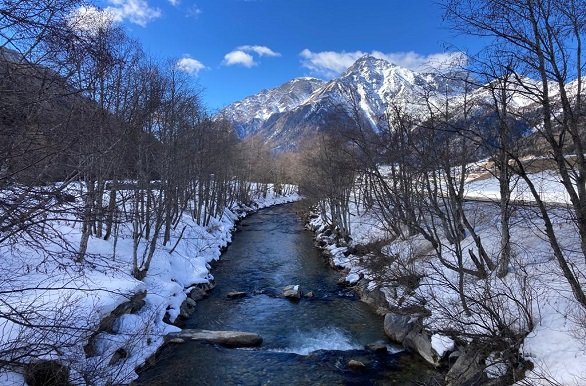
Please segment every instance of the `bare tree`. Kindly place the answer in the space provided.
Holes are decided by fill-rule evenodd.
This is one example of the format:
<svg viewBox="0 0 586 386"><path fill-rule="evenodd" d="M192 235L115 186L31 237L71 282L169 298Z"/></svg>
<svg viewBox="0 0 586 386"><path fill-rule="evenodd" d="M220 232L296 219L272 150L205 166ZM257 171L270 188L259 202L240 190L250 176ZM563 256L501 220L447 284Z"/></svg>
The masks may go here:
<svg viewBox="0 0 586 386"><path fill-rule="evenodd" d="M504 57L515 58L510 71L518 87L525 90L539 105L539 119L535 123L539 135L547 145L547 151L552 157L568 195L577 231L580 236L582 254L586 260L586 159L584 155L585 145L583 132L584 110L582 94L582 72L584 60L582 45L584 34L584 5L582 1L570 0L557 1L549 0L542 1L528 0L513 2L497 0L484 1L450 0L444 2L447 16L453 22L454 28L469 34L493 38L497 53L502 53ZM515 171L528 185L542 217L547 237L559 266L579 303L586 308L586 295L580 281L580 275L572 269L566 253L561 246L558 235L553 226L546 202L544 202L529 175L526 164L518 155L510 154ZM541 84L535 88L526 81L525 75L536 77Z"/></svg>

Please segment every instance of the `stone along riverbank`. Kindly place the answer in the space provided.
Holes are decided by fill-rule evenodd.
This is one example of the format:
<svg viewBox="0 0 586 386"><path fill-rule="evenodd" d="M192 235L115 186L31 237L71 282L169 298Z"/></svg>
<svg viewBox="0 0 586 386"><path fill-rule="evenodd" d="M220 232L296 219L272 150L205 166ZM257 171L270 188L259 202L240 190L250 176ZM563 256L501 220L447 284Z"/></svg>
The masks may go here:
<svg viewBox="0 0 586 386"><path fill-rule="evenodd" d="M184 329L218 331L245 331L259 334L263 341L258 347L241 349L230 348L225 345L184 339L182 344L170 344L158 354L157 363L144 371L137 383L142 385L213 384L221 385L279 384L414 384L434 377L434 371L417 357L402 351L388 341L383 330L383 320L367 304L361 303L351 289L341 289L337 284L339 275L329 267L327 262L313 245L312 234L306 230L290 204L263 210L243 220L232 244L213 269L216 285L207 298L196 303L194 314L184 323ZM297 300L293 288L289 288L289 298L282 290L289 285L298 285L301 292Z"/></svg>

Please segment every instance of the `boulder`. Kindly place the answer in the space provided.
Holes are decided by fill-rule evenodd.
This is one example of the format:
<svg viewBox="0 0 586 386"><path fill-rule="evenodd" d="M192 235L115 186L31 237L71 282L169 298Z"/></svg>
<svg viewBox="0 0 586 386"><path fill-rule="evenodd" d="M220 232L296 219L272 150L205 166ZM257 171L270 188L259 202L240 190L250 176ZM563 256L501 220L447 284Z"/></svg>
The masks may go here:
<svg viewBox="0 0 586 386"><path fill-rule="evenodd" d="M230 299L236 299L245 297L247 294L246 292L240 291L231 291L225 296Z"/></svg>
<svg viewBox="0 0 586 386"><path fill-rule="evenodd" d="M262 337L255 333L235 331L220 331L200 330L186 329L179 332L169 334L164 338L168 342L177 342L180 340L187 341L187 340L211 343L218 344L227 347L235 348L240 347L252 347L259 346L262 342Z"/></svg>
<svg viewBox="0 0 586 386"><path fill-rule="evenodd" d="M405 338L414 327L414 322L412 317L408 315L403 315L390 312L385 315L384 320L383 328L386 335L392 340L398 343L402 343Z"/></svg>
<svg viewBox="0 0 586 386"><path fill-rule="evenodd" d="M314 298L315 296L314 292L312 291L310 291L303 296L306 298Z"/></svg>
<svg viewBox="0 0 586 386"><path fill-rule="evenodd" d="M471 385L480 384L485 380L483 371L484 367L482 363L483 358L480 352L469 347L460 351L455 363L451 367L445 377L446 385L451 386Z"/></svg>
<svg viewBox="0 0 586 386"><path fill-rule="evenodd" d="M119 348L119 349L115 351L115 352L112 356L109 363L110 366L115 364L124 359L128 357L128 352L123 348Z"/></svg>
<svg viewBox="0 0 586 386"><path fill-rule="evenodd" d="M180 312L179 316L184 319L187 319L193 312L195 308L196 304L196 303L192 298L188 297L187 297L180 307Z"/></svg>
<svg viewBox="0 0 586 386"><path fill-rule="evenodd" d="M116 320L121 316L125 314L133 314L139 311L146 303L144 299L146 296L146 291L142 291L135 294L130 297L128 301L123 303L119 305L106 317L101 320L97 332L113 332L113 327Z"/></svg>
<svg viewBox="0 0 586 386"><path fill-rule="evenodd" d="M429 363L436 367L440 365L441 358L433 348L431 342L431 338L427 332L423 330L414 329L410 332L406 336L403 341L403 346L408 349L419 354L423 358Z"/></svg>
<svg viewBox="0 0 586 386"><path fill-rule="evenodd" d="M289 299L295 300L299 300L302 296L302 292L299 285L289 285L283 288L283 296Z"/></svg>
<svg viewBox="0 0 586 386"><path fill-rule="evenodd" d="M101 332L115 333L115 328L114 327L119 317L125 314L133 314L139 311L146 303L144 299L146 296L146 291L142 291L132 295L127 302L125 302L119 305L107 316L101 320L99 325L95 332L88 338L88 342L84 347L85 356L93 356L97 355L96 341Z"/></svg>
<svg viewBox="0 0 586 386"><path fill-rule="evenodd" d="M409 315L404 315L391 312L385 315L384 322L384 330L386 335L392 340L403 345L406 348L413 352L416 352L428 362L437 367L441 359L437 352L433 349L430 336L421 325L418 317Z"/></svg>

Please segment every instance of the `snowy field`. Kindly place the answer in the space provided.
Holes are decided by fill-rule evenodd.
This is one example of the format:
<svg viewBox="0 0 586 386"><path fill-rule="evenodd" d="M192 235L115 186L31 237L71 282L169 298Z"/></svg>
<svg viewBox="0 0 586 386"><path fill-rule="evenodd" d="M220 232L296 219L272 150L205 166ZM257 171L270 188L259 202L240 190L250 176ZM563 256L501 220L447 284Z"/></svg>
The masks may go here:
<svg viewBox="0 0 586 386"><path fill-rule="evenodd" d="M528 372L520 385L586 385L586 314L576 301L554 257L535 208L530 205L517 207L511 220L512 259L508 275L502 279L493 274L486 279L472 280L468 278L464 284L466 293L472 294L496 293L492 305L499 317L519 331L528 333L522 345L522 354L535 365L534 369ZM368 280L368 290L381 289L390 308L422 304L432 311L432 316L425 319L426 328L432 333L432 346L439 355L453 347L453 340L435 332L440 331L464 331L471 336L478 334L488 336L499 328L495 325L495 317L482 308L471 305L472 316L464 316L457 290L459 275L440 264L430 243L418 234L404 240L388 241L388 236L375 212L355 207L351 208L351 246L382 242L382 258L385 264L372 264L373 257L348 254L348 247L330 244L329 250L336 265L347 269L346 281L354 284L362 277ZM499 195L498 182L494 177L468 182L466 197L475 200L467 203L465 210L489 255L495 259L499 254L500 242L498 201ZM580 251L578 233L562 204L551 210L554 226L573 270L578 273L582 288L586 288L586 265ZM562 183L552 171L532 174L532 179L546 200L553 203L567 203ZM421 282L416 289L410 290L392 281L399 270L421 275ZM531 202L531 196L520 181L515 187L513 199ZM489 358L487 372L489 376L499 376L502 371L498 358ZM441 243L446 260L455 261L452 245L445 238ZM478 251L472 237L468 236L462 242L462 250L472 250L478 257ZM317 218L312 221L312 227L324 229L322 218ZM464 266L473 264L467 259ZM453 324L456 319L461 321L459 325Z"/></svg>
<svg viewBox="0 0 586 386"><path fill-rule="evenodd" d="M63 245L79 245L80 235L79 224L65 218L50 222L45 231L54 233L53 242L35 247L35 239L26 244L1 247L2 265L0 269L0 308L3 316L0 320L2 355L18 360L19 355L33 355L39 359L57 359L71 368L70 380L75 384L91 383L97 385L128 383L137 377L135 370L162 345L164 336L179 329L163 321L166 315L172 323L180 313L180 307L193 286L213 280L209 263L219 258L221 249L231 241L231 233L238 218L259 208L299 200L297 193L279 197L270 188L266 197L256 194L251 206L236 205L225 209L222 218L213 218L207 227L198 226L189 215L184 214L166 246L158 245L147 275L141 282L132 277L132 256L133 244L131 224L120 224L118 241L91 238L86 259L81 265L73 263ZM102 332L93 338L93 353L85 353L84 347L102 319L111 313L116 307L141 293L146 293L144 306L136 312L123 315L114 321L110 332ZM0 373L0 386L20 386L25 384L20 368ZM27 319L28 326L17 321ZM50 250L50 254L42 253L43 249ZM147 247L144 241L140 251Z"/></svg>
<svg viewBox="0 0 586 386"><path fill-rule="evenodd" d="M568 205L570 204L570 199L568 194L564 187L558 174L550 170L530 174L529 177L534 184L542 201L546 203ZM465 194L465 198L492 201L496 201L500 199L499 183L496 178L489 178L471 181L467 184L467 188ZM519 202L529 202L533 201L533 196L524 180L517 177L511 181L511 200Z"/></svg>

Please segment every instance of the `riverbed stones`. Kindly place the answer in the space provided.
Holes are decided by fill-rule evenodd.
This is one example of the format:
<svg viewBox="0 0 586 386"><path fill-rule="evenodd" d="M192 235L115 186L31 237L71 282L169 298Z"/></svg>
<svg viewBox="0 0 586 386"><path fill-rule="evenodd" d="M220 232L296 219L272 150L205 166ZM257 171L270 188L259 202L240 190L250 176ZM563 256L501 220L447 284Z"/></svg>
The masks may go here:
<svg viewBox="0 0 586 386"><path fill-rule="evenodd" d="M298 300L302 297L302 293L301 289L299 285L289 285L283 288L283 293L282 293L284 297L293 300Z"/></svg>
<svg viewBox="0 0 586 386"><path fill-rule="evenodd" d="M231 291L225 296L230 299L237 299L246 297L247 293L242 291Z"/></svg>
<svg viewBox="0 0 586 386"><path fill-rule="evenodd" d="M188 297L195 301L197 301L202 300L207 294L206 290L200 287L193 287L190 291Z"/></svg>
<svg viewBox="0 0 586 386"><path fill-rule="evenodd" d="M233 331L218 331L204 330L186 329L179 332L169 334L164 338L168 342L177 342L179 339L185 341L189 340L203 342L218 344L223 346L232 348L245 347L254 347L259 346L262 342L262 338L257 334L249 332Z"/></svg>
<svg viewBox="0 0 586 386"><path fill-rule="evenodd" d="M419 317L411 315L404 315L390 312L385 315L383 327L385 334L392 340L403 345L406 348L418 354L431 364L437 367L441 359L432 346L430 336L422 326Z"/></svg>
<svg viewBox="0 0 586 386"><path fill-rule="evenodd" d="M366 365L363 362L356 360L353 359L348 361L347 366L350 369L356 371L360 371L366 369Z"/></svg>
<svg viewBox="0 0 586 386"><path fill-rule="evenodd" d="M367 350L377 353L387 353L388 351L388 349L385 343L381 342L376 342L368 344L365 346Z"/></svg>
<svg viewBox="0 0 586 386"><path fill-rule="evenodd" d="M182 303L180 307L180 312L179 316L184 319L187 319L193 313L195 309L196 303L194 300L189 297L187 297Z"/></svg>
<svg viewBox="0 0 586 386"><path fill-rule="evenodd" d="M474 384L479 384L483 379L483 370L485 366L482 365L483 358L479 351L471 348L461 350L455 362L446 375L445 381L447 386L456 386Z"/></svg>
<svg viewBox="0 0 586 386"><path fill-rule="evenodd" d="M414 327L414 322L413 317L407 315L403 315L390 312L385 315L383 325L385 334L392 340L398 343L403 343L403 341L407 335Z"/></svg>

